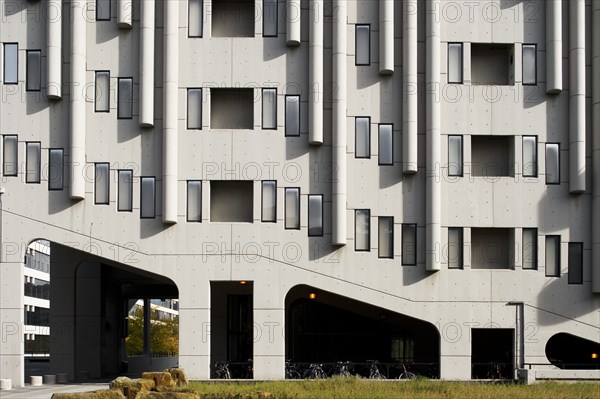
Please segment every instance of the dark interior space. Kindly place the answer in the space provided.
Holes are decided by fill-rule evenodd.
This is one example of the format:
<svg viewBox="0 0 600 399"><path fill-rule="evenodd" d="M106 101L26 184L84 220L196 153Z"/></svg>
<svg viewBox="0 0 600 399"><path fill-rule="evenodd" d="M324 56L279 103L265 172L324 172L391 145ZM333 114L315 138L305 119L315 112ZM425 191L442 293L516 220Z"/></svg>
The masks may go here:
<svg viewBox="0 0 600 399"><path fill-rule="evenodd" d="M515 343L514 334L514 329L488 329L471 329L472 356L472 379L514 379L514 347Z"/></svg>
<svg viewBox="0 0 600 399"><path fill-rule="evenodd" d="M600 369L600 343L589 340L566 333L558 333L550 338L547 343L545 350L547 358L553 365L562 369Z"/></svg>

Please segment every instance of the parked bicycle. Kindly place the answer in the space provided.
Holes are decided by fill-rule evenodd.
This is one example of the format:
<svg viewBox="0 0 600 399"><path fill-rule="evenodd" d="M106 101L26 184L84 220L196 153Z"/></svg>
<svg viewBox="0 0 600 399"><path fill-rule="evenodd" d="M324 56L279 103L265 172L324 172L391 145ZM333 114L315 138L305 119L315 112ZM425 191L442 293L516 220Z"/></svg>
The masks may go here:
<svg viewBox="0 0 600 399"><path fill-rule="evenodd" d="M296 366L295 364L290 361L292 360L288 360L285 364L285 378L288 379L300 379L302 378L301 374L297 371Z"/></svg>
<svg viewBox="0 0 600 399"><path fill-rule="evenodd" d="M224 361L220 361L222 362L216 362L215 365L215 377L218 379L231 379L231 375L228 362Z"/></svg>
<svg viewBox="0 0 600 399"><path fill-rule="evenodd" d="M379 370L377 365L379 361L375 360L367 360L370 364L369 379L386 379L386 378Z"/></svg>
<svg viewBox="0 0 600 399"><path fill-rule="evenodd" d="M352 375L349 370L350 362L348 361L342 362L344 361L338 361L336 364L332 374L334 376L347 377L351 377Z"/></svg>
<svg viewBox="0 0 600 399"><path fill-rule="evenodd" d="M310 364L309 368L304 372L303 377L303 378L308 379L323 379L327 378L327 376L322 367L322 364L318 364L314 363Z"/></svg>
<svg viewBox="0 0 600 399"><path fill-rule="evenodd" d="M500 363L492 362L490 362L488 367L487 378L490 379L502 379L503 377L502 371L502 367Z"/></svg>
<svg viewBox="0 0 600 399"><path fill-rule="evenodd" d="M412 379L416 378L416 375L408 370L405 364L402 364L401 367L401 372L398 378L399 379Z"/></svg>

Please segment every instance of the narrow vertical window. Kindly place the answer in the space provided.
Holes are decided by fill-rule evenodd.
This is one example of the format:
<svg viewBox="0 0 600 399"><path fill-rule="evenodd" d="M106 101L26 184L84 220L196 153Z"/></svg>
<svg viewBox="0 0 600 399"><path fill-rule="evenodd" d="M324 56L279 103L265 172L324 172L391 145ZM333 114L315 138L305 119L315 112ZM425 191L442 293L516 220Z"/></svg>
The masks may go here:
<svg viewBox="0 0 600 399"><path fill-rule="evenodd" d="M370 251L370 209L355 209L355 251Z"/></svg>
<svg viewBox="0 0 600 399"><path fill-rule="evenodd" d="M109 112L110 102L110 71L95 71L95 112Z"/></svg>
<svg viewBox="0 0 600 399"><path fill-rule="evenodd" d="M133 82L132 78L118 78L118 108L117 113L118 119L132 119L133 101Z"/></svg>
<svg viewBox="0 0 600 399"><path fill-rule="evenodd" d="M538 173L537 162L537 136L523 136L522 145L522 156L523 168L522 172L524 177L537 177Z"/></svg>
<svg viewBox="0 0 600 399"><path fill-rule="evenodd" d="M533 85L537 84L537 75L536 44L522 44L522 81L523 85Z"/></svg>
<svg viewBox="0 0 600 399"><path fill-rule="evenodd" d="M118 170L118 190L117 211L127 211L131 212L133 205L133 170Z"/></svg>
<svg viewBox="0 0 600 399"><path fill-rule="evenodd" d="M463 84L463 43L448 43L448 83L453 84Z"/></svg>
<svg viewBox="0 0 600 399"><path fill-rule="evenodd" d="M276 37L278 33L278 0L263 0L263 37Z"/></svg>
<svg viewBox="0 0 600 399"><path fill-rule="evenodd" d="M378 257L392 259L394 255L394 236L393 232L394 228L394 217L378 217Z"/></svg>
<svg viewBox="0 0 600 399"><path fill-rule="evenodd" d="M402 224L402 265L413 266L417 264L417 224Z"/></svg>
<svg viewBox="0 0 600 399"><path fill-rule="evenodd" d="M523 269L533 270L537 269L538 258L537 254L538 250L537 245L537 228L522 228L522 245Z"/></svg>
<svg viewBox="0 0 600 399"><path fill-rule="evenodd" d="M570 242L568 245L568 284L583 284L583 243L579 242Z"/></svg>
<svg viewBox="0 0 600 399"><path fill-rule="evenodd" d="M355 158L370 158L370 117L355 117Z"/></svg>
<svg viewBox="0 0 600 399"><path fill-rule="evenodd" d="M187 129L202 129L202 88L189 88L187 91Z"/></svg>
<svg viewBox="0 0 600 399"><path fill-rule="evenodd" d="M453 269L463 269L463 255L464 251L463 232L463 228L451 227L453 228L448 228L448 268Z"/></svg>
<svg viewBox="0 0 600 399"><path fill-rule="evenodd" d="M378 141L379 165L393 165L393 124L379 124L379 130Z"/></svg>
<svg viewBox="0 0 600 399"><path fill-rule="evenodd" d="M155 218L155 177L141 177L140 182L141 182L140 199L140 216L142 219L151 218Z"/></svg>
<svg viewBox="0 0 600 399"><path fill-rule="evenodd" d="M188 0L188 37L203 37L203 0Z"/></svg>
<svg viewBox="0 0 600 399"><path fill-rule="evenodd" d="M300 188L285 188L285 229L300 229Z"/></svg>
<svg viewBox="0 0 600 399"><path fill-rule="evenodd" d="M187 182L187 222L201 222L202 214L202 181L198 180L191 180Z"/></svg>
<svg viewBox="0 0 600 399"><path fill-rule="evenodd" d="M456 176L463 177L463 136L457 135L448 135L448 176Z"/></svg>
<svg viewBox="0 0 600 399"><path fill-rule="evenodd" d="M262 90L262 129L277 129L277 90L275 89L266 88Z"/></svg>
<svg viewBox="0 0 600 399"><path fill-rule="evenodd" d="M94 192L95 196L94 204L100 204L105 205L109 204L109 163L96 163L95 166Z"/></svg>
<svg viewBox="0 0 600 399"><path fill-rule="evenodd" d="M545 270L545 275L548 277L560 277L560 235L547 235L545 242L545 259L546 263Z"/></svg>
<svg viewBox="0 0 600 399"><path fill-rule="evenodd" d="M4 71L3 80L4 84L18 84L18 43L4 43Z"/></svg>
<svg viewBox="0 0 600 399"><path fill-rule="evenodd" d="M26 183L40 183L41 167L41 142L26 142Z"/></svg>
<svg viewBox="0 0 600 399"><path fill-rule="evenodd" d="M18 135L3 135L3 175L6 177L12 177L17 176L18 172Z"/></svg>
<svg viewBox="0 0 600 399"><path fill-rule="evenodd" d="M49 151L48 181L48 190L62 190L64 185L64 150L57 148L50 148Z"/></svg>
<svg viewBox="0 0 600 399"><path fill-rule="evenodd" d="M560 184L560 145L557 143L546 143L546 184Z"/></svg>
<svg viewBox="0 0 600 399"><path fill-rule="evenodd" d="M285 100L285 136L300 136L300 96L296 95L286 95Z"/></svg>
<svg viewBox="0 0 600 399"><path fill-rule="evenodd" d="M96 20L99 21L107 21L111 19L111 0L96 0Z"/></svg>
<svg viewBox="0 0 600 399"><path fill-rule="evenodd" d="M262 203L261 222L276 222L276 200L277 192L276 194L277 186L276 181L272 180L267 181L262 181L262 189L261 191Z"/></svg>
<svg viewBox="0 0 600 399"><path fill-rule="evenodd" d="M308 236L323 236L323 195L308 195Z"/></svg>
<svg viewBox="0 0 600 399"><path fill-rule="evenodd" d="M355 63L357 66L366 65L370 65L370 25L366 24L356 24L355 27L355 58L356 56Z"/></svg>
<svg viewBox="0 0 600 399"><path fill-rule="evenodd" d="M41 50L28 50L26 53L26 91L41 91Z"/></svg>

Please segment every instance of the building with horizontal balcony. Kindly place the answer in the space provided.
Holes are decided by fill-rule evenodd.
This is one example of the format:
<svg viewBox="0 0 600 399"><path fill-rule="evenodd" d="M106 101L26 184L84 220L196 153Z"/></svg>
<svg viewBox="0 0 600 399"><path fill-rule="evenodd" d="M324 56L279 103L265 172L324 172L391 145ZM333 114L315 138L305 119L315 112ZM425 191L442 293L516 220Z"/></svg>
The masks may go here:
<svg viewBox="0 0 600 399"><path fill-rule="evenodd" d="M24 260L29 244L38 238L49 242L52 283L50 290L50 372L67 374L69 380L107 377L179 364L194 379L216 378L215 364L226 361L238 378L285 379L286 359L300 369L314 363L351 362L353 373L364 375L373 359L388 378L396 378L404 367L417 374L442 379L514 378L520 369L531 369L537 378L600 378L600 0L373 1L317 0L51 0L45 1L1 0L0 51L2 218L0 285L0 376L22 386L24 363ZM179 356L154 357L151 348L151 329L145 330L143 351L133 359L125 350L131 304L178 300Z"/></svg>

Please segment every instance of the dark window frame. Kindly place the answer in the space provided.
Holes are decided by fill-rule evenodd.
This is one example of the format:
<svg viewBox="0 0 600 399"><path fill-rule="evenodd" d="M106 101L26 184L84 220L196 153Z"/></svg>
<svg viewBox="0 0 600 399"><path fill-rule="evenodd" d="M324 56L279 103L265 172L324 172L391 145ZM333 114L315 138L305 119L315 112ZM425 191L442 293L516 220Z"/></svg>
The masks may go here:
<svg viewBox="0 0 600 399"><path fill-rule="evenodd" d="M545 145L545 166L545 184L548 185L560 185L561 183L561 147L560 143L556 142L546 142ZM558 147L558 160L557 164L558 168L557 169L558 175L557 182L549 182L548 179L548 171L547 167L548 163L548 145L557 145Z"/></svg>
<svg viewBox="0 0 600 399"><path fill-rule="evenodd" d="M261 222L264 223L277 223L277 180L261 180ZM264 194L264 183L267 182L273 182L275 185L275 211L274 220L266 220L264 216L264 202L263 204L264 197L263 192Z"/></svg>
<svg viewBox="0 0 600 399"><path fill-rule="evenodd" d="M134 97L134 84L133 77L118 77L117 80L117 120L129 120L133 119L134 109L133 111ZM121 116L121 81L125 80L131 80L131 90L130 94L131 94L130 102L131 114L128 116Z"/></svg>
<svg viewBox="0 0 600 399"><path fill-rule="evenodd" d="M284 230L301 230L301 191L300 187L285 187L284 192ZM297 227L287 227L287 194L288 190L293 190L298 192L298 200L297 209L298 219L298 223Z"/></svg>
<svg viewBox="0 0 600 399"><path fill-rule="evenodd" d="M556 256L558 260L557 270L557 274L548 274L548 264L547 257L546 255L545 266L545 277L551 277L560 278L561 276L561 236L559 235L546 235L545 238L545 246L547 246L547 243L549 238L556 239L558 240L557 247L557 252ZM545 254L547 251L547 249L545 249Z"/></svg>
<svg viewBox="0 0 600 399"><path fill-rule="evenodd" d="M204 24L204 0L199 0L200 4L200 12L201 30L200 35L191 35L190 32L190 1L188 0L187 9L187 14L188 12L187 19L188 24L187 29L187 37L190 38L203 38Z"/></svg>
<svg viewBox="0 0 600 399"><path fill-rule="evenodd" d="M464 42L448 42L447 45L447 84L464 84ZM460 63L459 67L460 71L460 81L450 81L450 58L449 54L451 45L460 45Z"/></svg>
<svg viewBox="0 0 600 399"><path fill-rule="evenodd" d="M464 270L464 227L448 227L448 270ZM459 232L460 244L458 249L460 262L459 261L457 266L451 266L450 253L450 230Z"/></svg>
<svg viewBox="0 0 600 399"><path fill-rule="evenodd" d="M110 111L110 70L96 70L94 74L94 112L99 113L109 113ZM108 92L106 93L108 101L108 106L106 110L99 110L98 107L98 89L97 91L98 85L98 74L101 73L108 73Z"/></svg>
<svg viewBox="0 0 600 399"><path fill-rule="evenodd" d="M25 144L25 184L41 184L41 174L42 152L42 148L41 141L26 141ZM36 180L30 181L28 177L29 171L29 150L28 148L30 144L39 144L38 154L39 158L39 162L37 165L37 173L38 179Z"/></svg>
<svg viewBox="0 0 600 399"><path fill-rule="evenodd" d="M307 224L308 237L323 237L324 235L324 196L321 194L308 194L307 214L308 217ZM311 227L310 223L311 209L310 201L311 197L319 197L321 202L321 227L320 234L311 234Z"/></svg>
<svg viewBox="0 0 600 399"><path fill-rule="evenodd" d="M381 166L393 166L394 164L394 124L392 123L379 123L378 126L378 165ZM391 163L382 163L381 160L382 147L381 142L381 127L384 126L391 126L391 133L392 131L391 138Z"/></svg>
<svg viewBox="0 0 600 399"><path fill-rule="evenodd" d="M370 66L371 64L371 24L369 23L358 23L356 24L355 25L355 66ZM358 60L358 45L357 34L360 27L367 27L368 29L368 62L366 63L359 63Z"/></svg>
<svg viewBox="0 0 600 399"><path fill-rule="evenodd" d="M110 21L112 18L112 1L110 0L106 0L108 3L108 18L99 18L98 13L98 9L99 11L100 7L98 7L98 0L96 0L96 10L95 20L98 21Z"/></svg>
<svg viewBox="0 0 600 399"><path fill-rule="evenodd" d="M117 172L117 212L133 212L133 182L134 180L133 169L118 169ZM129 182L129 186L131 194L131 197L129 203L129 209L121 209L120 206L120 200L119 198L121 194L120 184L120 173L123 172L130 172L131 174L131 181Z"/></svg>
<svg viewBox="0 0 600 399"><path fill-rule="evenodd" d="M539 248L538 243L538 228L522 228L522 238L524 235L524 231L530 231L534 232L534 236L535 238L533 244L534 244L533 253L533 257L532 261L534 266L533 268L524 268L525 258L525 246L522 239L522 246L523 244L522 253L522 270L531 270L535 271L538 270L539 264L539 257L538 252Z"/></svg>
<svg viewBox="0 0 600 399"><path fill-rule="evenodd" d="M264 130L277 130L278 124L277 100L278 99L277 94L277 88L265 87L266 88L261 88L261 129ZM264 127L264 108L265 104L264 95L265 90L275 91L275 100L274 98L275 103L274 104L275 110L274 115L275 113L275 123L274 127L270 127L268 128Z"/></svg>
<svg viewBox="0 0 600 399"><path fill-rule="evenodd" d="M262 7L263 7L262 18L263 23L262 24L262 36L266 38L278 37L278 30L279 26L278 22L279 18L279 1L277 0L274 1L275 5L275 32L277 32L273 35L270 34L268 35L265 34L265 23L266 19L265 14L267 7L265 7L265 0L263 0Z"/></svg>
<svg viewBox="0 0 600 399"><path fill-rule="evenodd" d="M300 137L301 133L301 96L298 94L286 94L285 97L284 120L286 122L284 128L284 133L285 137ZM288 97L297 97L298 99L298 133L296 134L288 134L287 114L288 110Z"/></svg>
<svg viewBox="0 0 600 399"><path fill-rule="evenodd" d="M378 258L381 259L393 259L395 254L394 237L395 236L394 231L394 217L392 216L379 216L378 219ZM380 250L381 252L381 241L380 228L380 224L382 220L391 220L391 225L392 225L390 241L391 251L391 256L382 256Z"/></svg>
<svg viewBox="0 0 600 399"><path fill-rule="evenodd" d="M521 78L523 87L524 86L536 86L538 83L538 64L537 60L538 56L537 49L537 44L535 43L523 43L522 46L521 52L522 74ZM523 59L524 59L523 55L524 49L527 46L533 46L534 50L535 57L534 58L534 83L525 83L524 80L524 64Z"/></svg>
<svg viewBox="0 0 600 399"><path fill-rule="evenodd" d="M60 191L64 190L64 176L65 172L64 161L64 148L49 148L48 151L48 191ZM60 177L60 188L53 188L51 184L52 178L52 174L51 172L53 163L52 162L52 155L51 155L53 151L61 151L61 160L60 169L62 173Z"/></svg>
<svg viewBox="0 0 600 399"><path fill-rule="evenodd" d="M538 136L534 135L523 135L521 144L522 148L522 176L530 178L537 178L539 173L539 169L538 164L539 160L538 145ZM534 150L535 148L535 170L533 174L525 174L526 163L524 157L523 144L526 138L533 138L535 141ZM560 152L560 146L559 149ZM560 155L559 158L560 160Z"/></svg>
<svg viewBox="0 0 600 399"><path fill-rule="evenodd" d="M203 118L203 101L202 101L204 93L203 92L203 88L199 87L188 87L186 90L186 130L202 130ZM200 127L190 127L189 108L190 110L189 103L189 98L190 90L200 90L200 107L199 111L200 119Z"/></svg>
<svg viewBox="0 0 600 399"><path fill-rule="evenodd" d="M568 284L579 285L583 285L583 271L584 249L583 242L568 242ZM572 247L576 246L580 247L580 254L577 265L573 265L571 261L571 255ZM579 267L579 278L575 279L573 276L573 270L575 267Z"/></svg>
<svg viewBox="0 0 600 399"><path fill-rule="evenodd" d="M464 177L464 135L450 134L449 133L447 141L447 150L448 154L447 155L448 159L447 170L447 175L450 177ZM453 163L451 162L450 143L450 137L456 137L460 138L460 156L461 160L460 165L460 173L451 173L451 166Z"/></svg>
<svg viewBox="0 0 600 399"><path fill-rule="evenodd" d="M19 44L16 42L4 42L3 45L2 64L3 62L3 79L2 83L6 85L18 85L19 81ZM6 64L6 47L11 45L15 45L17 49L16 66L16 81L7 81L6 73L7 69Z"/></svg>
<svg viewBox="0 0 600 399"><path fill-rule="evenodd" d="M109 205L110 203L110 162L95 162L94 165L94 205ZM97 191L96 187L98 180L98 165L107 165L108 167L107 172L109 176L106 176L107 202L97 202Z"/></svg>
<svg viewBox="0 0 600 399"><path fill-rule="evenodd" d="M25 69L26 76L26 80L25 84L26 92L40 92L42 87L42 53L40 48L35 50L26 50L26 71ZM30 80L29 67L30 61L28 56L32 53L39 53L39 77L38 75L39 83L39 88L35 89L31 89L29 84Z"/></svg>
<svg viewBox="0 0 600 399"><path fill-rule="evenodd" d="M202 210L203 194L203 185L202 180L196 179L188 179L190 180L186 180L186 222L193 223L201 223L203 214ZM189 183L192 182L196 182L200 183L200 215L199 220L195 220L190 219L189 214Z"/></svg>
<svg viewBox="0 0 600 399"><path fill-rule="evenodd" d="M402 266L417 266L418 262L418 255L417 251L418 245L418 223L402 223L402 234L401 238L402 256L401 262ZM405 262L405 241L404 243L405 237L404 230L405 226L414 226L414 235L415 233L414 240L413 250L414 256L414 263Z"/></svg>
<svg viewBox="0 0 600 399"><path fill-rule="evenodd" d="M370 116L355 116L355 125L354 123L355 131L354 154L355 159L371 159L371 118ZM359 119L368 119L367 128L368 126L367 133L368 137L367 142L368 143L367 154L366 156L358 156L357 153L358 134L357 123Z"/></svg>
<svg viewBox="0 0 600 399"><path fill-rule="evenodd" d="M18 177L19 162L18 143L19 143L18 139L18 135L14 134L8 134L2 136L3 140L2 144L3 148L2 168L2 172L3 177ZM14 173L7 173L6 162L6 137L16 137L16 148L15 165L15 169Z"/></svg>
<svg viewBox="0 0 600 399"><path fill-rule="evenodd" d="M371 247L370 242L371 244L371 210L367 208L363 208L359 209L355 209L354 222L354 252L370 252ZM357 248L357 228L356 230L357 224L357 216L358 212L364 212L365 210L367 213L367 226L368 224L367 233L367 248L365 249Z"/></svg>
<svg viewBox="0 0 600 399"><path fill-rule="evenodd" d="M156 217L156 176L140 176L140 219L155 219ZM143 183L145 179L149 179L154 182L153 187L154 185L153 196L153 209L152 216L144 216L143 213L144 208L142 207L144 201L143 194Z"/></svg>

